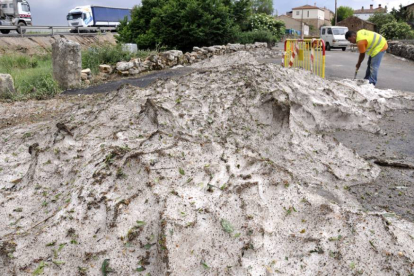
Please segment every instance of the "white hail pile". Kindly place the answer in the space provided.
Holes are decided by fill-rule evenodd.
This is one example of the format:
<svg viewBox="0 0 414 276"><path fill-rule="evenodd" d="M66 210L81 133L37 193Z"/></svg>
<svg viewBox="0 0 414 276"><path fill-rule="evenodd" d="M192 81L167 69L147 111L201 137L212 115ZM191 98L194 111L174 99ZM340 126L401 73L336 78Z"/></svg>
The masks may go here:
<svg viewBox="0 0 414 276"><path fill-rule="evenodd" d="M245 51L198 64L199 71L175 80L160 81L145 89L126 87L110 94L102 101L82 105L56 120L0 130L0 217L3 223L0 227L0 264L5 275L27 275L44 271L44 275L100 275L111 268L116 275L275 275L282 273L289 275L348 275L359 273L369 275L409 275L413 270L414 255L413 224L387 215L364 212L346 187L372 182L378 175L381 169L366 162L354 152L323 133L338 129L362 129L381 133L376 123L382 113L390 109L404 108L414 100L394 91L380 91L368 85L359 85L353 81L331 82L313 76L306 72L286 69L274 64L259 64Z"/></svg>

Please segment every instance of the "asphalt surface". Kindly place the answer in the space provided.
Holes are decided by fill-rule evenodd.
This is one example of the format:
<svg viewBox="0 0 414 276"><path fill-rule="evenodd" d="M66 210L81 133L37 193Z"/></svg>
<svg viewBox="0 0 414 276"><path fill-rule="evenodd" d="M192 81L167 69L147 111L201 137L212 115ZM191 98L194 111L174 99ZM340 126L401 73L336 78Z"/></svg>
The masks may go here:
<svg viewBox="0 0 414 276"><path fill-rule="evenodd" d="M378 178L371 183L365 183L361 185L349 187L350 192L354 194L356 198L367 211L385 211L393 213L407 220L414 221L414 110L396 110L387 113L380 121L379 125L386 135L373 134L362 130L341 130L327 134L332 136L349 148L353 149L362 157L368 161L376 164L381 167L381 172Z"/></svg>
<svg viewBox="0 0 414 276"><path fill-rule="evenodd" d="M114 91L118 89L124 85L131 85L142 88L146 87L154 82L158 80L172 78L178 78L182 76L191 72L195 71L195 69L190 67L181 67L181 68L161 70L152 72L145 75L141 75L136 78L130 78L122 79L87 88L76 89L72 90L68 90L62 93L64 95L75 95L82 94L86 95L102 93L106 93Z"/></svg>
<svg viewBox="0 0 414 276"><path fill-rule="evenodd" d="M405 60L399 57L386 53L384 56L379 70L377 88L384 89L391 89L405 91L414 92L414 86L412 81L414 69L414 61ZM359 53L348 50L344 52L340 49L334 49L334 50L326 52L326 79L336 79L353 78L355 73L355 66L358 60ZM368 58L367 55L358 73L357 79L364 79L367 66Z"/></svg>

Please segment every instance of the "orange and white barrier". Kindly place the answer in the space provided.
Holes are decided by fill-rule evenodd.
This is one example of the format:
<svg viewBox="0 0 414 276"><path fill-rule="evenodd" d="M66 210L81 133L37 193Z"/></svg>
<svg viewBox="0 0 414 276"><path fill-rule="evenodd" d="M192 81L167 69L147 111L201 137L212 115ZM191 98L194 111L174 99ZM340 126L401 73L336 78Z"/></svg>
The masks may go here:
<svg viewBox="0 0 414 276"><path fill-rule="evenodd" d="M294 39L287 39L285 42L285 54L283 63L284 67L293 68L302 68L310 71L314 74L319 76L325 79L325 44L323 40L319 39L306 39L302 40Z"/></svg>

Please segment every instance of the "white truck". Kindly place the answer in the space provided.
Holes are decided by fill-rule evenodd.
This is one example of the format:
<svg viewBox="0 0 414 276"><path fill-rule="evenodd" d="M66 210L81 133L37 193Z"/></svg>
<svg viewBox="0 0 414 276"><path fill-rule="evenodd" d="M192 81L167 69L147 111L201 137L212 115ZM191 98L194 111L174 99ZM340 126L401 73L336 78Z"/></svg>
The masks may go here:
<svg viewBox="0 0 414 276"><path fill-rule="evenodd" d="M25 0L0 0L0 27L15 26L32 26L32 18L29 3ZM12 30L5 28L1 28L0 31L3 34L8 34ZM26 30L17 29L19 33L23 32L24 34Z"/></svg>
<svg viewBox="0 0 414 276"><path fill-rule="evenodd" d="M336 48L340 48L344 51L346 51L346 48L351 44L345 39L345 35L349 28L345 27L335 26L326 26L321 28L321 37L325 42L325 44L326 50L330 51L331 49Z"/></svg>
<svg viewBox="0 0 414 276"><path fill-rule="evenodd" d="M120 21L127 17L129 22L131 18L131 9L123 8L108 7L100 6L89 5L87 6L79 6L69 11L67 17L68 25L72 27L117 27L120 23Z"/></svg>

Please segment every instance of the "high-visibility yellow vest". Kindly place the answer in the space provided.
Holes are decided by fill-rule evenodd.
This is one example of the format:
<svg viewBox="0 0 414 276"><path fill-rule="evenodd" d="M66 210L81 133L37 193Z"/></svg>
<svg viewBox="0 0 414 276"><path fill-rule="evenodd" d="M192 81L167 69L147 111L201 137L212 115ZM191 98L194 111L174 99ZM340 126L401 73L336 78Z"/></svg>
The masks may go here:
<svg viewBox="0 0 414 276"><path fill-rule="evenodd" d="M377 55L383 49L387 42L385 38L379 34L377 33L363 29L357 32L356 41L357 43L362 40L367 40L368 44L366 52L369 56L373 57Z"/></svg>

